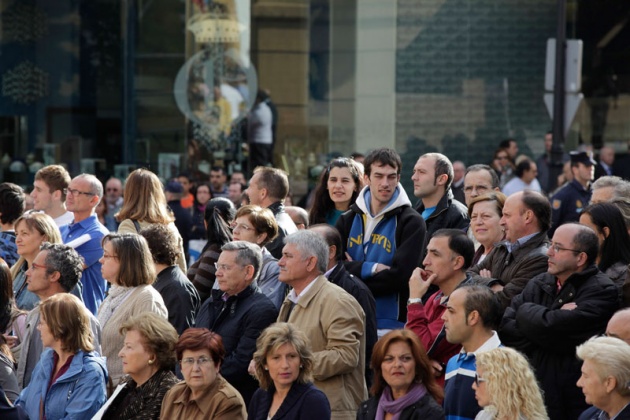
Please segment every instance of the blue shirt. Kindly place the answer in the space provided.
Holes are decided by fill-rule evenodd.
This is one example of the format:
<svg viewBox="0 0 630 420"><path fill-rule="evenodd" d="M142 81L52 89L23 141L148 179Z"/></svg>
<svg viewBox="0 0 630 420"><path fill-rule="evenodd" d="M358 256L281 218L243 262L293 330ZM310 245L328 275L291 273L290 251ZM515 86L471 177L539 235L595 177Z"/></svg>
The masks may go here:
<svg viewBox="0 0 630 420"><path fill-rule="evenodd" d="M60 228L63 242L76 250L84 259L84 268L81 280L83 287L82 295L85 305L96 316L100 303L104 300L106 288L106 283L101 274L101 265L99 261L103 254L103 250L101 244L102 238L110 232L98 220L97 216L94 214L80 222L68 224Z"/></svg>

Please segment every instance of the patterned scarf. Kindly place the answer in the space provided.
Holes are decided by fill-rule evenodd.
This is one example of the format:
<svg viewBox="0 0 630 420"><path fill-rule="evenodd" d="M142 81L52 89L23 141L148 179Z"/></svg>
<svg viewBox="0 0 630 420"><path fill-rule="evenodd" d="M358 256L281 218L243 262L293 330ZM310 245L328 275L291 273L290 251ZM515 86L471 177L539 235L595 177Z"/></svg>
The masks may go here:
<svg viewBox="0 0 630 420"><path fill-rule="evenodd" d="M102 328L104 327L113 314L113 313L126 298L130 295L134 288L130 287L125 287L117 285L112 285L108 293L108 295L101 305L97 318Z"/></svg>

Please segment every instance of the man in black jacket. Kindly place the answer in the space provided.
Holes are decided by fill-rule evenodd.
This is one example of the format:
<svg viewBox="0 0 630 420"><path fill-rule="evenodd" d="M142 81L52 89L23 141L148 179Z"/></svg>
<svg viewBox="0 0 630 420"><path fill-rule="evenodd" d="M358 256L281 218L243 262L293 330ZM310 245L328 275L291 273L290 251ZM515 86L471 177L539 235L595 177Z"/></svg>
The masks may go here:
<svg viewBox="0 0 630 420"><path fill-rule="evenodd" d="M223 246L222 251L216 264L216 277L219 288L212 290L212 294L201 307L195 321L195 326L208 329L219 334L222 338L226 353L226 357L221 365L221 375L241 393L247 405L258 386L258 383L248 373L248 367L256 348L256 340L265 328L277 320L278 311L275 306L252 282L258 277L262 264L262 253L257 245L243 241L233 241Z"/></svg>
<svg viewBox="0 0 630 420"><path fill-rule="evenodd" d="M458 229L465 232L470 224L466 206L453 198L451 187L454 176L453 166L447 157L439 153L428 153L420 156L413 169L412 180L414 184L414 195L422 200L415 207L425 220L427 231L426 244L435 232L440 229L447 228Z"/></svg>
<svg viewBox="0 0 630 420"><path fill-rule="evenodd" d="M371 385L371 375L372 371L369 366L371 360L372 350L378 339L377 333L376 316L376 305L374 297L368 287L361 281L347 271L342 260L342 241L341 236L336 228L326 224L317 224L308 228L319 235L327 242L329 249L329 254L327 270L324 274L330 282L342 288L354 297L362 308L366 316L365 326L366 346L366 383L369 389Z"/></svg>
<svg viewBox="0 0 630 420"><path fill-rule="evenodd" d="M575 358L575 347L591 337L604 332L607 322L619 305L619 293L613 282L595 266L595 262L598 252L598 237L589 227L573 223L560 226L555 232L548 253L548 271L533 278L525 287L522 293L513 299L510 307L506 310L499 332L502 344L513 347L526 354L531 362L544 393L546 406L551 420L575 420L587 407L582 394L576 383L581 373L581 363Z"/></svg>

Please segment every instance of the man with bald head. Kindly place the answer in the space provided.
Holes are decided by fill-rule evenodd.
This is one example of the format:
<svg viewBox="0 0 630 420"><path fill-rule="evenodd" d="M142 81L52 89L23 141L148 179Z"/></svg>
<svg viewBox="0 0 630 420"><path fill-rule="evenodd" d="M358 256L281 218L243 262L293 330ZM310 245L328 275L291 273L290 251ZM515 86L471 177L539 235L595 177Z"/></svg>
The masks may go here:
<svg viewBox="0 0 630 420"><path fill-rule="evenodd" d="M625 308L615 313L609 321L607 325L606 331L606 335L610 337L615 337L623 340L630 345L630 308Z"/></svg>
<svg viewBox="0 0 630 420"><path fill-rule="evenodd" d="M589 227L575 223L560 225L556 230L547 253L549 258L547 272L536 276L528 282L521 294L515 297L504 315L499 332L502 343L526 354L531 362L544 393L546 406L551 420L574 420L587 408L581 390L575 385L581 374L581 362L575 358L575 347L595 335L603 334L606 324L619 305L619 292L616 286L595 264L599 249L599 242L596 233Z"/></svg>

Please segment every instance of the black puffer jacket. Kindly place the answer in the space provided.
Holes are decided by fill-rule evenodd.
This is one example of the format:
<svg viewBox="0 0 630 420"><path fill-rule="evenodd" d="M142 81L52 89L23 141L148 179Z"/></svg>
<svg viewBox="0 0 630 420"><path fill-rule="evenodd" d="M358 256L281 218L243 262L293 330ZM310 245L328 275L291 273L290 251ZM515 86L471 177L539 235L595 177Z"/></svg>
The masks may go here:
<svg viewBox="0 0 630 420"><path fill-rule="evenodd" d="M581 363L575 356L575 347L594 336L604 332L607 322L619 306L619 293L614 283L593 264L581 272L571 275L558 293L555 275L545 273L538 275L528 283L522 293L514 298L511 305L505 312L499 332L500 338L503 344L515 348L528 356L544 392L546 405L551 419L575 419L587 408L583 395L576 383L580 376ZM574 309L561 309L566 303L573 303L577 305Z"/></svg>

